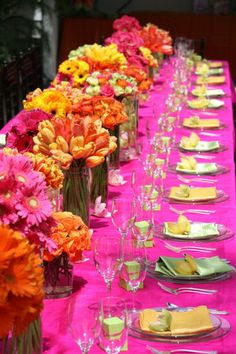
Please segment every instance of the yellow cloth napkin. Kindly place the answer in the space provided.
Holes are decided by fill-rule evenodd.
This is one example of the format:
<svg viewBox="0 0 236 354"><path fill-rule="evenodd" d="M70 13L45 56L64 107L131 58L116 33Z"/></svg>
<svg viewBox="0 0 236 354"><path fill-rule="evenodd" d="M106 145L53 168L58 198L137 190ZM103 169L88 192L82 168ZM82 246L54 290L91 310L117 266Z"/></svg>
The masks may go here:
<svg viewBox="0 0 236 354"><path fill-rule="evenodd" d="M199 306L189 311L183 312L170 312L171 318L170 331L166 332L157 332L149 328L150 323L154 323L158 321L158 316L161 315L161 312L158 312L152 309L146 309L141 312L139 318L139 322L141 330L148 332L160 334L166 333L167 334L169 333L173 335L190 334L199 333L207 331L210 331L213 327L209 312L206 306L202 305L204 306Z"/></svg>
<svg viewBox="0 0 236 354"><path fill-rule="evenodd" d="M169 198L177 200L190 201L201 201L213 199L217 198L216 187L197 187L189 188L189 194L188 196L184 196L181 192L181 188L179 187L174 187L176 186L172 187L169 194Z"/></svg>
<svg viewBox="0 0 236 354"><path fill-rule="evenodd" d="M207 83L210 84L221 84L225 83L225 76L212 76L207 78ZM203 84L205 83L205 79L202 79L202 77L198 77L196 81L196 84Z"/></svg>
<svg viewBox="0 0 236 354"><path fill-rule="evenodd" d="M199 119L194 120L190 117L191 118L185 118L183 122L183 124L185 127L194 128L211 128L218 127L220 126L220 122L219 119Z"/></svg>
<svg viewBox="0 0 236 354"><path fill-rule="evenodd" d="M191 229L191 226L189 221L188 218L183 215L180 215L178 218L177 222L167 222L166 224L169 232L173 233L174 234L180 235L189 234Z"/></svg>

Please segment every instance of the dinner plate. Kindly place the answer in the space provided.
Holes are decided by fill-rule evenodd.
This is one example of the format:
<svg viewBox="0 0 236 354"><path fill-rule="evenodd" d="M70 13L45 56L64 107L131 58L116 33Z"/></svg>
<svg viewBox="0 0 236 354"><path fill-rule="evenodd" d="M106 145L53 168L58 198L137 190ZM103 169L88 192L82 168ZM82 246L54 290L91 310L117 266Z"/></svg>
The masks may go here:
<svg viewBox="0 0 236 354"><path fill-rule="evenodd" d="M207 89L206 92L200 92L202 91L198 88L196 88L191 91L191 92L194 97L212 97L210 98L217 97L222 97L226 95L226 93L221 89Z"/></svg>
<svg viewBox="0 0 236 354"><path fill-rule="evenodd" d="M148 335L144 332L137 328L137 317L139 314L137 311L137 313L133 315L131 324L129 327L129 335L135 338L146 341L160 342L175 343L183 343L202 342L206 342L220 338L230 332L231 327L230 324L226 319L222 317L222 318L216 315L212 315L210 316L214 316L212 321L216 324L216 328L220 320L220 326L213 331L208 332L199 336L179 338L171 337L170 338L155 336L150 336ZM215 320L215 317L217 317L217 320Z"/></svg>
<svg viewBox="0 0 236 354"><path fill-rule="evenodd" d="M216 223L219 234L203 236L192 237L187 235L169 235L165 233L164 224L159 224L155 226L154 238L155 237L159 238L165 240L165 239L183 242L187 242L191 241L192 242L196 241L207 242L213 242L220 241L232 238L234 234L232 230L222 224L217 224ZM199 224L199 222L192 222L195 224Z"/></svg>
<svg viewBox="0 0 236 354"><path fill-rule="evenodd" d="M190 152L203 153L210 153L208 152L216 153L221 152L227 150L227 147L225 145L219 144L219 147L218 147L214 149L203 149L205 150L199 149L201 150L194 148L187 149L181 146L179 145L181 144L177 144L175 147L179 149L182 152L188 152L186 153Z"/></svg>
<svg viewBox="0 0 236 354"><path fill-rule="evenodd" d="M216 190L216 198L200 200L194 199L187 199L185 200L181 199L181 200L169 197L170 192L170 188L167 189L163 191L163 200L170 203L179 204L213 204L223 202L227 200L228 200L229 196L222 190Z"/></svg>
<svg viewBox="0 0 236 354"><path fill-rule="evenodd" d="M201 106L195 106L195 104L197 104L199 99L193 99L195 100L188 101L187 106L188 104L188 108L196 110L213 109L218 109L224 106L224 102L221 100L215 99L211 99L207 100L207 105ZM199 104L201 103L200 101Z"/></svg>
<svg viewBox="0 0 236 354"><path fill-rule="evenodd" d="M230 278L235 272L235 268L232 268L232 271L221 273L216 273L211 275L207 275L203 276L197 275L181 276L183 275L168 275L155 271L156 262L153 262L148 264L147 269L147 275L151 277L152 278L156 279L173 283L182 284L192 284L207 283L211 282L220 281Z"/></svg>
<svg viewBox="0 0 236 354"><path fill-rule="evenodd" d="M139 322L139 315L142 310L141 310L137 312L130 318L132 318L131 323L129 326L130 329L145 335L145 336L153 338L153 337L157 337L169 339L181 339L192 338L192 339L200 337L213 332L220 328L222 322L220 317L219 316L210 314L210 317L212 322L213 328L208 330L206 330L200 333L180 334L173 335L169 332L162 332L154 333L142 330L140 327ZM193 310L191 309L193 308L185 307L187 308L175 309L175 312L185 312ZM162 312L163 308L153 308L153 310L160 312Z"/></svg>
<svg viewBox="0 0 236 354"><path fill-rule="evenodd" d="M222 165L220 165L216 163L216 171L208 172L207 171L203 172L197 172L194 170L190 171L190 170L176 170L177 164L170 164L168 168L168 171L172 173L182 174L189 175L193 175L197 176L206 175L213 176L223 174L229 171L229 168L226 167Z"/></svg>
<svg viewBox="0 0 236 354"><path fill-rule="evenodd" d="M182 127L185 129L190 129L190 130L192 129L197 130L195 129L204 131L207 130L219 130L224 129L228 126L227 125L221 122L220 121L220 125L219 126L211 127L204 127L195 125L193 126L187 126L182 123Z"/></svg>

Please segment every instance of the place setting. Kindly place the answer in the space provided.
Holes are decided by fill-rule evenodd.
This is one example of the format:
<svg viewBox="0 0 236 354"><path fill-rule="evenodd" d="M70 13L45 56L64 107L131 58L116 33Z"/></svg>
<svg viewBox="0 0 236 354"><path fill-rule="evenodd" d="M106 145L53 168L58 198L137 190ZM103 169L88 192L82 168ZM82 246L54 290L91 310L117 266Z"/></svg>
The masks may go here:
<svg viewBox="0 0 236 354"><path fill-rule="evenodd" d="M223 123L217 118L207 118L201 117L198 115L191 115L188 117L184 117L183 120L182 127L188 129L195 129L204 131L205 130L220 130L226 128L226 125Z"/></svg>
<svg viewBox="0 0 236 354"><path fill-rule="evenodd" d="M227 147L219 142L218 140L213 140L209 141L201 140L201 139L198 134L194 133L189 134L191 135L189 136L183 136L179 142L180 143L177 143L175 147L181 151L186 153L193 152L200 153L198 154L205 153L216 153L221 152L227 150Z"/></svg>

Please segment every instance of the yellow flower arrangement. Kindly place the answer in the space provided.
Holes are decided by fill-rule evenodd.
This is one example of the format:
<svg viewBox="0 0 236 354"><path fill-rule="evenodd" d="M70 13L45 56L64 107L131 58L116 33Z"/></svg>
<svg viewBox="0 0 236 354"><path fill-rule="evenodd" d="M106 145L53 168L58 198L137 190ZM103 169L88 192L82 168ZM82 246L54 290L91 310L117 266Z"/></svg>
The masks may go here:
<svg viewBox="0 0 236 354"><path fill-rule="evenodd" d="M60 65L58 69L58 73L54 81L53 80L53 84L63 81L68 81L75 87L80 87L85 81L88 75L89 75L90 67L88 63L82 60L74 59L70 59L72 60L66 60L62 63Z"/></svg>
<svg viewBox="0 0 236 354"><path fill-rule="evenodd" d="M49 88L42 91L38 89L34 92L26 97L26 100L23 101L23 105L25 110L40 109L48 113L49 113L58 118L64 118L69 111L71 107L70 100L63 95L63 93L53 88Z"/></svg>
<svg viewBox="0 0 236 354"><path fill-rule="evenodd" d="M153 56L151 52L151 50L146 47L139 47L139 49L143 56L147 61L149 66L156 67L158 66L158 62L157 61Z"/></svg>
<svg viewBox="0 0 236 354"><path fill-rule="evenodd" d="M102 62L110 64L118 64L122 65L126 64L126 59L124 55L118 51L117 46L116 44L111 44L107 46L104 47L95 43L92 46L85 49L85 56L89 57L91 60L96 61Z"/></svg>

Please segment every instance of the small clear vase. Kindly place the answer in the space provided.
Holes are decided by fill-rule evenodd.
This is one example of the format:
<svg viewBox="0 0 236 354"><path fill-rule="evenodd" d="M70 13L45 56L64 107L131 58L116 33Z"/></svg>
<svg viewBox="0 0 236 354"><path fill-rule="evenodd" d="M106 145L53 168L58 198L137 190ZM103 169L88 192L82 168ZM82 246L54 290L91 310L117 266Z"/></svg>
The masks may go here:
<svg viewBox="0 0 236 354"><path fill-rule="evenodd" d="M115 125L113 130L111 129L109 129L109 132L111 136L115 136L117 138L116 145L117 143L117 147L116 150L109 155L109 169L115 170L120 168L120 127L119 125Z"/></svg>
<svg viewBox="0 0 236 354"><path fill-rule="evenodd" d="M16 336L11 333L1 341L0 339L0 354L42 354L42 343L41 322L40 317L30 323L25 331L20 335Z"/></svg>
<svg viewBox="0 0 236 354"><path fill-rule="evenodd" d="M128 121L120 125L120 161L126 161L136 157L138 153L137 144L138 121L138 99L136 95L130 95L123 98L122 102L124 105L126 112L128 116Z"/></svg>
<svg viewBox="0 0 236 354"><path fill-rule="evenodd" d="M45 298L48 299L64 298L72 294L73 286L73 265L70 261L68 255L64 252L59 256L55 257L52 261L43 261L44 267L44 284Z"/></svg>
<svg viewBox="0 0 236 354"><path fill-rule="evenodd" d="M94 205L97 198L97 197L101 196L101 201L106 203L107 202L108 188L108 158L106 157L104 162L101 164L93 168L91 168L91 174L90 195L90 201L93 207L93 205Z"/></svg>
<svg viewBox="0 0 236 354"><path fill-rule="evenodd" d="M69 211L76 215L80 216L86 225L89 226L89 215L90 193L90 176L89 169L86 165L84 159L80 159L78 160L74 160L72 164L68 170L64 171L63 196L63 211Z"/></svg>

